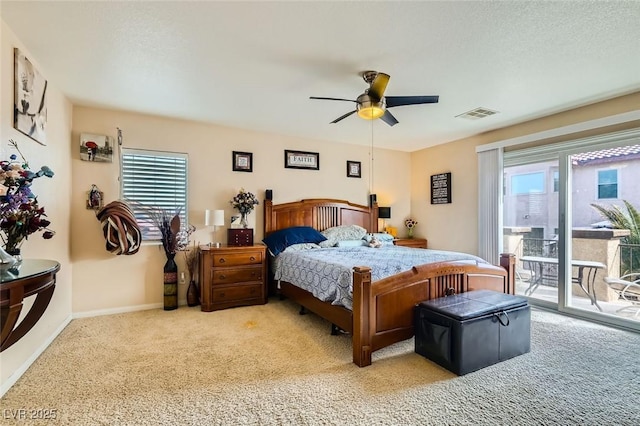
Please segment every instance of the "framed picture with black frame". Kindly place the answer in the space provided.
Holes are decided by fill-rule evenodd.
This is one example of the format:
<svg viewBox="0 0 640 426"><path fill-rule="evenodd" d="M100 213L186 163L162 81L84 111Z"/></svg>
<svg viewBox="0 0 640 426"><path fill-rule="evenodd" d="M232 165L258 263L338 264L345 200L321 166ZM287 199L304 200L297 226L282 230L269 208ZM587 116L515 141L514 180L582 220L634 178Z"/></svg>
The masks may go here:
<svg viewBox="0 0 640 426"><path fill-rule="evenodd" d="M347 177L357 178L361 178L361 162L357 161L351 161L347 160Z"/></svg>
<svg viewBox="0 0 640 426"><path fill-rule="evenodd" d="M233 151L232 155L233 163L233 171L248 172L252 172L253 164L252 157L252 153L247 152L243 152Z"/></svg>
<svg viewBox="0 0 640 426"><path fill-rule="evenodd" d="M285 161L285 168L301 169L314 170L319 170L319 153L315 152L298 151L290 150L285 150L284 163Z"/></svg>

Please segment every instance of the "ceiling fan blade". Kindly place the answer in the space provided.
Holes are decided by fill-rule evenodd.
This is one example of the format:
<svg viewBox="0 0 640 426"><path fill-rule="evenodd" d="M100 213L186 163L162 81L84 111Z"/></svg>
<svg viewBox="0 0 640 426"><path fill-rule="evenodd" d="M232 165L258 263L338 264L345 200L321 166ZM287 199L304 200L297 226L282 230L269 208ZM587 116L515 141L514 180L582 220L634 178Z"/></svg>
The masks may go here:
<svg viewBox="0 0 640 426"><path fill-rule="evenodd" d="M386 107L389 108L398 106L411 105L421 104L436 103L439 101L439 96L386 96L385 99L386 103Z"/></svg>
<svg viewBox="0 0 640 426"><path fill-rule="evenodd" d="M397 120L387 109L384 114L379 118L390 126L393 126L399 122Z"/></svg>
<svg viewBox="0 0 640 426"><path fill-rule="evenodd" d="M382 73L378 73L371 85L369 89L368 94L374 96L379 100L383 97L390 77L388 74Z"/></svg>
<svg viewBox="0 0 640 426"><path fill-rule="evenodd" d="M352 110L354 111L351 111L338 118L331 122L331 124L334 124L342 120L355 113L356 111L357 110Z"/></svg>
<svg viewBox="0 0 640 426"><path fill-rule="evenodd" d="M310 99L325 100L332 100L341 101L358 102L355 100L346 99L340 98L322 97L317 97L311 96Z"/></svg>

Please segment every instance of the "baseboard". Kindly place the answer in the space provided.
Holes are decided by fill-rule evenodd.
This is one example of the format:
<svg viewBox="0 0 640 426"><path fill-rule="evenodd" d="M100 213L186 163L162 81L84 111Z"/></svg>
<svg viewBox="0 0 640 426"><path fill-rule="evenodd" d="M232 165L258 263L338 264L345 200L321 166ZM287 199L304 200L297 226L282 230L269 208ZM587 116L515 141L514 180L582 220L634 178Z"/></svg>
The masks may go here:
<svg viewBox="0 0 640 426"><path fill-rule="evenodd" d="M3 382L0 388L0 397L2 397L21 377L35 361L48 347L53 341L72 320L72 316L70 314L46 340L16 371Z"/></svg>
<svg viewBox="0 0 640 426"><path fill-rule="evenodd" d="M131 306L114 308L98 310L91 311L79 312L73 314L73 319L85 318L99 316L133 312L154 309L162 308L164 304L160 303L153 304L137 305Z"/></svg>

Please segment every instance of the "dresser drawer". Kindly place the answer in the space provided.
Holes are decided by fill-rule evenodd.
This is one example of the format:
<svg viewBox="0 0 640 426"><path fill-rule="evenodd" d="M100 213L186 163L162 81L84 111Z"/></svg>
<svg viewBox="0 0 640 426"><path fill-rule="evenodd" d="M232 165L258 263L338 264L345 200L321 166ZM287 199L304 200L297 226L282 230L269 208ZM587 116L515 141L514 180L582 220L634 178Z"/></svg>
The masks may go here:
<svg viewBox="0 0 640 426"><path fill-rule="evenodd" d="M213 268L213 285L246 282L255 281L262 281L262 274L263 270L262 265L258 265L254 266L247 266L240 268Z"/></svg>
<svg viewBox="0 0 640 426"><path fill-rule="evenodd" d="M229 302L239 301L253 299L259 299L263 298L262 292L264 287L260 282L255 284L247 284L228 286L217 286L212 289L212 302L215 304L222 304Z"/></svg>
<svg viewBox="0 0 640 426"><path fill-rule="evenodd" d="M410 247L417 248L422 248L426 249L427 247L427 239L415 238L413 239L394 239L394 244L400 246Z"/></svg>
<svg viewBox="0 0 640 426"><path fill-rule="evenodd" d="M263 263L263 251L258 250L252 251L245 250L237 253L213 253L213 267L230 266L235 266L256 264L259 265Z"/></svg>

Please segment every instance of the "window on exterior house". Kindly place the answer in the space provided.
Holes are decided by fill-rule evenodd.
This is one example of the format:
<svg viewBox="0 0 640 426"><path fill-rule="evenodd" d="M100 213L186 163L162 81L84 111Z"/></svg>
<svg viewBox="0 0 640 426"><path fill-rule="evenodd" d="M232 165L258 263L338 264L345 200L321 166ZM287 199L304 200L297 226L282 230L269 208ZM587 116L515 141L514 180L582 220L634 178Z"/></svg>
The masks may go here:
<svg viewBox="0 0 640 426"><path fill-rule="evenodd" d="M511 195L537 193L544 193L545 191L544 172L536 172L534 173L530 173L515 175L511 176Z"/></svg>
<svg viewBox="0 0 640 426"><path fill-rule="evenodd" d="M597 174L598 176L598 199L607 199L618 198L618 173L617 169L607 169L605 170L599 170Z"/></svg>
<svg viewBox="0 0 640 426"><path fill-rule="evenodd" d="M559 171L555 170L557 171L553 171L553 192L559 192Z"/></svg>
<svg viewBox="0 0 640 426"><path fill-rule="evenodd" d="M161 239L160 232L143 206L164 209L171 215L179 211L182 230L186 228L187 220L187 154L156 151L138 150L123 148L122 152L121 195L124 200L131 201L130 205L141 229L144 241L156 241Z"/></svg>

